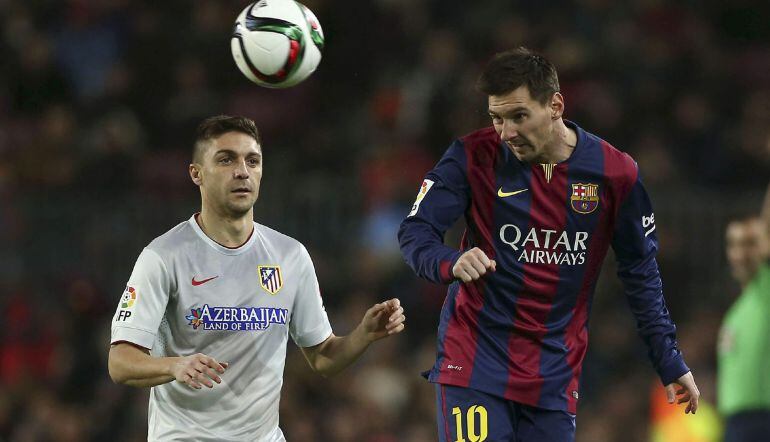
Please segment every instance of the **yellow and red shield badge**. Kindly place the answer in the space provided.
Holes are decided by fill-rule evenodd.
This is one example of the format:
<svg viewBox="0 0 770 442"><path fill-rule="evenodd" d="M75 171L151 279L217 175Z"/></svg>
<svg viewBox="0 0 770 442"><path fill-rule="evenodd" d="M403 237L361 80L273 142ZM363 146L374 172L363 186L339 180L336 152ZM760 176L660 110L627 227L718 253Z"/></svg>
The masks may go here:
<svg viewBox="0 0 770 442"><path fill-rule="evenodd" d="M583 214L588 214L594 211L599 206L598 184L594 184L572 183L572 194L570 200L572 209L577 212Z"/></svg>

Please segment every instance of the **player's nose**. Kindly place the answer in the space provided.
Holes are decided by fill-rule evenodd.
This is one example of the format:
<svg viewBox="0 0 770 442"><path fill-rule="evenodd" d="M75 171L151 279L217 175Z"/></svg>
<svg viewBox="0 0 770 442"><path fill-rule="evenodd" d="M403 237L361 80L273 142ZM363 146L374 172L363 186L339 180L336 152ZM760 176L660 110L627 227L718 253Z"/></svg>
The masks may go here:
<svg viewBox="0 0 770 442"><path fill-rule="evenodd" d="M247 165L245 160L243 161L239 161L234 169L233 174L234 172L234 177L240 179L248 178L249 176L249 169Z"/></svg>
<svg viewBox="0 0 770 442"><path fill-rule="evenodd" d="M503 141L510 141L518 136L517 125L509 120L504 120L503 122L500 136Z"/></svg>

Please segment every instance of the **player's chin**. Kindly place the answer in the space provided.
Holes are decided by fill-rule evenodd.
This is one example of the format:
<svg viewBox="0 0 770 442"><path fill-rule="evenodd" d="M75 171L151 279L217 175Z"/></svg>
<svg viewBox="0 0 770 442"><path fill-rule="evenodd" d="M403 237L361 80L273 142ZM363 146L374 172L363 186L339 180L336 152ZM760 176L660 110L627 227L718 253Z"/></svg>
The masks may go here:
<svg viewBox="0 0 770 442"><path fill-rule="evenodd" d="M532 162L536 160L537 156L537 151L529 145L522 146L514 147L513 151L515 155L520 161L527 162Z"/></svg>
<svg viewBox="0 0 770 442"><path fill-rule="evenodd" d="M534 150L527 146L513 146L509 144L509 148L510 150L518 160L525 162L531 160L534 155Z"/></svg>
<svg viewBox="0 0 770 442"><path fill-rule="evenodd" d="M227 208L231 215L236 216L243 216L247 214L252 208L255 203L256 198L245 198L240 196L230 200L227 205Z"/></svg>

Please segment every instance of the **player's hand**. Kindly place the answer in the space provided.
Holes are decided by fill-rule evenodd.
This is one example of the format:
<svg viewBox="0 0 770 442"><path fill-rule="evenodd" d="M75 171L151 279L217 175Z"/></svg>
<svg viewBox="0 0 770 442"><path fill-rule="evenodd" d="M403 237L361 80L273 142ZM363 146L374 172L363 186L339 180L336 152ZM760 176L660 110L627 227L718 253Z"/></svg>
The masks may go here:
<svg viewBox="0 0 770 442"><path fill-rule="evenodd" d="M669 404L673 404L675 399L677 404L688 402L688 404L685 410L685 414L690 413L695 414L698 407L698 401L700 394L691 372L687 372L674 382L665 386L665 388Z"/></svg>
<svg viewBox="0 0 770 442"><path fill-rule="evenodd" d="M198 353L193 355L178 358L173 364L171 368L171 373L177 381L185 384L192 388L201 389L203 384L209 388L213 388L213 382L221 383L221 379L218 375L225 372L228 367L228 363L224 362L218 362L213 358L204 354Z"/></svg>
<svg viewBox="0 0 770 442"><path fill-rule="evenodd" d="M476 247L462 254L455 264L452 269L453 276L466 283L480 279L484 275L489 271L494 272L496 269L496 261L488 258L480 248Z"/></svg>
<svg viewBox="0 0 770 442"><path fill-rule="evenodd" d="M400 303L400 299L394 298L384 302L376 304L367 311L361 323L362 330L369 341L373 342L388 336L399 333L405 329L405 319L404 310Z"/></svg>

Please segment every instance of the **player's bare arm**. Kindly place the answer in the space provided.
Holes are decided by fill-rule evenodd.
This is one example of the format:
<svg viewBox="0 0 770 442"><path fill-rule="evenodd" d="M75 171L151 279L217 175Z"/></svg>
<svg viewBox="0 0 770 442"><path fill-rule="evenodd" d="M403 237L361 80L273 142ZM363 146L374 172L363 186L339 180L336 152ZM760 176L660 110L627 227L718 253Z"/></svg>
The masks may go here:
<svg viewBox="0 0 770 442"><path fill-rule="evenodd" d="M695 414L698 407L698 402L700 394L691 371L683 375L674 382L665 387L669 404L673 404L676 398L676 404L681 404L685 402L689 402L685 410L685 414L690 413Z"/></svg>
<svg viewBox="0 0 770 442"><path fill-rule="evenodd" d="M476 247L463 253L452 268L453 275L457 278L466 283L480 279L483 276L489 271L494 272L496 268L496 262L488 257L480 248Z"/></svg>
<svg viewBox="0 0 770 442"><path fill-rule="evenodd" d="M130 343L122 342L111 346L108 361L109 374L114 382L136 387L152 387L176 380L196 389L201 389L203 385L211 389L215 383L221 383L220 374L224 373L228 366L227 362L218 362L214 358L200 353L182 357L152 357L147 349L141 348Z"/></svg>
<svg viewBox="0 0 770 442"><path fill-rule="evenodd" d="M405 327L405 319L404 310L398 298L394 298L387 301L376 304L367 310L360 324L348 336L338 337L333 334L318 346L301 348L312 369L324 376L331 376L341 371L355 361L368 347L372 343L380 339L402 332Z"/></svg>

